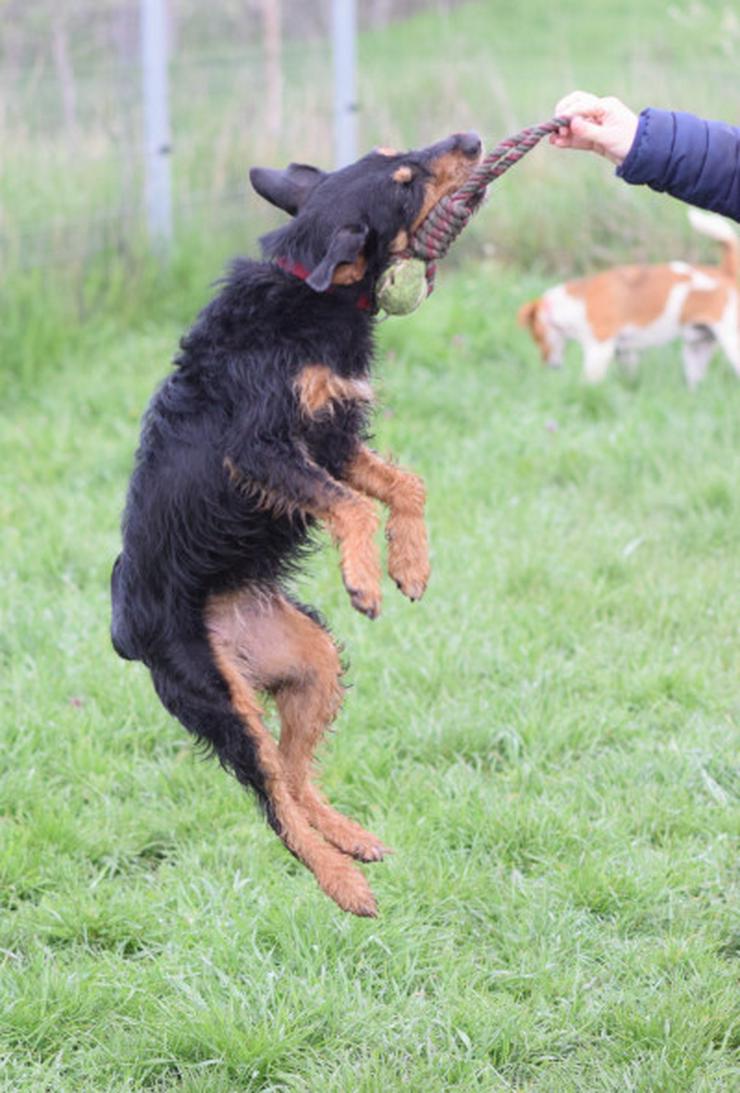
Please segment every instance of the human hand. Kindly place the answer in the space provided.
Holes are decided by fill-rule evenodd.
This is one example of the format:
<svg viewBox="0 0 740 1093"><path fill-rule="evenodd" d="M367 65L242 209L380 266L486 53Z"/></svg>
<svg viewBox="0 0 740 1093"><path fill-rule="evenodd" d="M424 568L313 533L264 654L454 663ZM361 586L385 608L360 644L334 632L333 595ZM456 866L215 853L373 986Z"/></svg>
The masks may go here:
<svg viewBox="0 0 740 1093"><path fill-rule="evenodd" d="M600 98L588 92L575 91L561 99L555 108L554 116L566 116L571 118L570 126L562 127L550 136L550 142L557 147L593 151L604 156L617 165L622 163L630 150L636 134L638 123L638 117L616 97Z"/></svg>

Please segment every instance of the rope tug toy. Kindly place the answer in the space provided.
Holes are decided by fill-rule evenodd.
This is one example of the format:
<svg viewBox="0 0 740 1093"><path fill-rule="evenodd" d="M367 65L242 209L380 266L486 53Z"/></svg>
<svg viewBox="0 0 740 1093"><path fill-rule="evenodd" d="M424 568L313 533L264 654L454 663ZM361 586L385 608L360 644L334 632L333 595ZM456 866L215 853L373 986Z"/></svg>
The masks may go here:
<svg viewBox="0 0 740 1093"><path fill-rule="evenodd" d="M414 311L433 290L437 261L444 257L453 243L482 204L488 185L505 172L536 146L543 137L569 124L570 118L556 117L549 121L527 128L501 141L480 162L460 189L444 198L434 207L413 236L406 251L387 268L379 282L376 294L376 305L390 315L405 315Z"/></svg>

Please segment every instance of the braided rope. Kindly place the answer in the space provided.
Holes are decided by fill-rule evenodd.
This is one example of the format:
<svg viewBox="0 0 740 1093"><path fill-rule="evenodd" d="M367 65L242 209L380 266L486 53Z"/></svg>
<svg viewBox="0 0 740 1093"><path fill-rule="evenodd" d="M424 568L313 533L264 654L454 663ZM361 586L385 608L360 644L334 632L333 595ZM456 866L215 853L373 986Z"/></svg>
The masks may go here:
<svg viewBox="0 0 740 1093"><path fill-rule="evenodd" d="M422 259L428 263L427 276L430 293L433 287L436 261L444 257L452 244L466 226L483 201L488 185L506 171L537 145L543 137L569 124L570 118L556 117L548 121L522 130L518 133L501 141L480 162L460 189L444 198L432 209L410 241L406 255Z"/></svg>

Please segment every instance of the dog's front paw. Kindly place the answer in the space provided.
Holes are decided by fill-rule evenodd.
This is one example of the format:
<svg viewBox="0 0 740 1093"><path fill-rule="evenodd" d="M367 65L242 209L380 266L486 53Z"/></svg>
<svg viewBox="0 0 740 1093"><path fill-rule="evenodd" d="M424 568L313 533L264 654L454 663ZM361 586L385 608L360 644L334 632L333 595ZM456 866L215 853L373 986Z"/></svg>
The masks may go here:
<svg viewBox="0 0 740 1093"><path fill-rule="evenodd" d="M375 619L380 615L382 598L380 588L357 588L352 586L345 580L346 587L353 607L358 611L371 619Z"/></svg>
<svg viewBox="0 0 740 1093"><path fill-rule="evenodd" d="M381 578L380 555L373 540L367 540L353 550L346 550L342 564L342 574L344 583L354 608L371 619L378 618L381 608Z"/></svg>
<svg viewBox="0 0 740 1093"><path fill-rule="evenodd" d="M343 580L354 608L372 619L379 617L381 604L381 570L380 553L373 538L379 522L373 504L367 499L357 497L338 505L332 514L330 525L333 536L340 546L340 565Z"/></svg>
<svg viewBox="0 0 740 1093"><path fill-rule="evenodd" d="M413 601L419 600L425 592L430 575L430 568L426 528L422 517L405 517L401 516L389 519L386 535L388 542L388 572L402 593Z"/></svg>

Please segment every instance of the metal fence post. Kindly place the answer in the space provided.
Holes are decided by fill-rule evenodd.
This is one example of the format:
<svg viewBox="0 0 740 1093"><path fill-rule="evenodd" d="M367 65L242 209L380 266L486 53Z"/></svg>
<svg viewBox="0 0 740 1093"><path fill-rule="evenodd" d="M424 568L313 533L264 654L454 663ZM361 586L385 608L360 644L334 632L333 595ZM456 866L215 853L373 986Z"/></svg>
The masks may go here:
<svg viewBox="0 0 740 1093"><path fill-rule="evenodd" d="M338 168L344 166L357 159L357 124L356 77L357 27L356 0L332 0L332 36L334 79L334 108L335 164Z"/></svg>
<svg viewBox="0 0 740 1093"><path fill-rule="evenodd" d="M142 83L145 151L146 206L149 235L153 249L164 255L168 252L172 239L172 206L170 161L171 143L167 76L168 56L167 29L165 0L140 0Z"/></svg>

